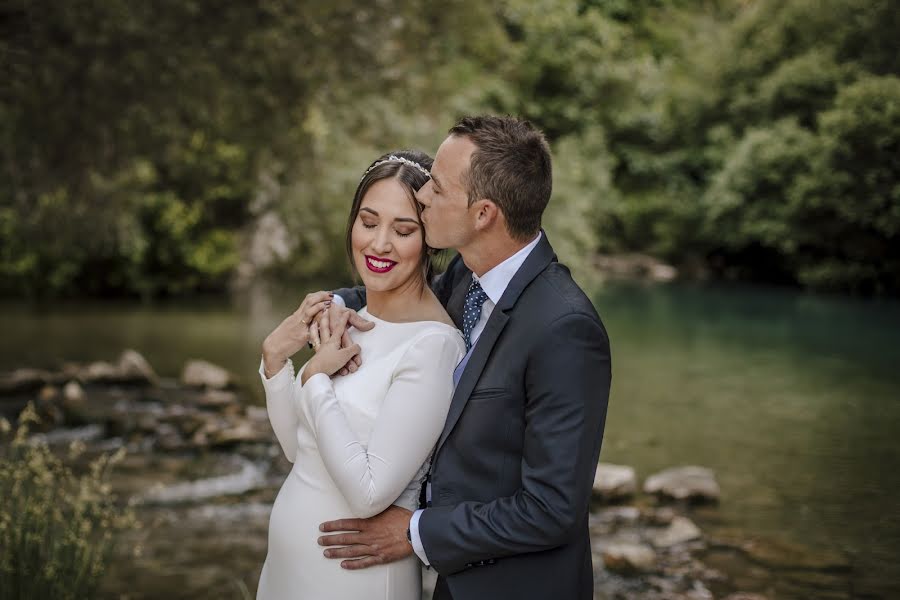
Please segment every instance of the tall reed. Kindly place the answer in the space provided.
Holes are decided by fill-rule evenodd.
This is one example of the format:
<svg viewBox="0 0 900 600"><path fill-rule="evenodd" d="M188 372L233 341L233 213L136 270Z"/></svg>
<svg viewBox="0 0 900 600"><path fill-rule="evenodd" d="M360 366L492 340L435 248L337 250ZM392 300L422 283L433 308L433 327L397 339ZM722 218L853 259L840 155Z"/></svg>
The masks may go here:
<svg viewBox="0 0 900 600"><path fill-rule="evenodd" d="M132 507L118 503L106 480L111 467L124 457L124 448L111 455L103 454L90 462L86 473L77 474L44 444L28 438L29 424L39 420L31 404L22 412L15 432L5 419L0 418L0 600L84 599L96 597L108 562L115 548L117 534L136 525ZM69 446L68 461L75 461L84 451L84 443L74 442Z"/></svg>

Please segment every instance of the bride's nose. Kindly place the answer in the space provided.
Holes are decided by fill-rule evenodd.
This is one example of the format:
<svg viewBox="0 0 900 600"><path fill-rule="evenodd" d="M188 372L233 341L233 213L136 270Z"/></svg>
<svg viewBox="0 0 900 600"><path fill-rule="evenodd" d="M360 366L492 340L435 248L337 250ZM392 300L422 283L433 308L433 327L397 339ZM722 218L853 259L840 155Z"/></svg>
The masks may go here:
<svg viewBox="0 0 900 600"><path fill-rule="evenodd" d="M378 255L383 257L392 250L392 244L390 238L390 228L379 228L372 243L372 248Z"/></svg>

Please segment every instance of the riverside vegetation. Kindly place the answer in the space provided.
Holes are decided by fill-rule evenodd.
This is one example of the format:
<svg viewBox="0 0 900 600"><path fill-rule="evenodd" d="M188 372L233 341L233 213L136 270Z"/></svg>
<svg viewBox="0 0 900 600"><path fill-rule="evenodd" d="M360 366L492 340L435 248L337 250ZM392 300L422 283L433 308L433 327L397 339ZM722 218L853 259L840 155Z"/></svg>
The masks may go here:
<svg viewBox="0 0 900 600"><path fill-rule="evenodd" d="M74 439L64 457L57 457L45 443L29 436L30 426L42 422L30 402L18 417L18 425L14 432L8 420L0 416L0 600L82 599L96 597L121 533L138 525L131 507L119 504L107 481L109 470L123 458L124 451L100 455L90 462L86 473L76 474L70 466L86 450L83 442ZM10 441L1 439L11 435Z"/></svg>
<svg viewBox="0 0 900 600"><path fill-rule="evenodd" d="M783 283L817 289L896 295L900 290L900 16L893 0L468 0L442 4L438 11L417 0L377 3L262 0L225 5L207 0L137 4L126 0L91 0L75 3L13 0L0 8L0 68L5 75L0 102L0 294L20 298L121 295L148 298L220 291L266 270L305 281L346 272L340 235L354 184L369 161L389 148L411 146L433 151L458 114L487 111L525 115L547 131L555 157L555 190L546 225L561 258L587 277L597 254L645 253L678 267L681 274Z"/></svg>

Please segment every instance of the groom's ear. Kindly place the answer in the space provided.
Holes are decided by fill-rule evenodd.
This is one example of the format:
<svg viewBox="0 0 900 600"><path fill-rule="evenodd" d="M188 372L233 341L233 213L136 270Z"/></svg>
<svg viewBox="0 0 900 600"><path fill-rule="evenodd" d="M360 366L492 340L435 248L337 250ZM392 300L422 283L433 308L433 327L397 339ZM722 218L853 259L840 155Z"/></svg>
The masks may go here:
<svg viewBox="0 0 900 600"><path fill-rule="evenodd" d="M480 199L472 207L476 209L475 222L475 226L476 230L483 230L490 229L504 220L502 213L496 203L489 199Z"/></svg>

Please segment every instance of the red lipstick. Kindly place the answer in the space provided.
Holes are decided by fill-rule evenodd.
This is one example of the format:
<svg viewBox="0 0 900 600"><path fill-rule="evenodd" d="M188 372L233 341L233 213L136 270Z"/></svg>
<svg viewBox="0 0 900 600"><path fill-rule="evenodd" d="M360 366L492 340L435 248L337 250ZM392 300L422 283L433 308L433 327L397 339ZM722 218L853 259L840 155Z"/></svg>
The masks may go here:
<svg viewBox="0 0 900 600"><path fill-rule="evenodd" d="M375 256L365 255L366 265L369 270L376 273L387 273L398 263L389 259L376 257Z"/></svg>

